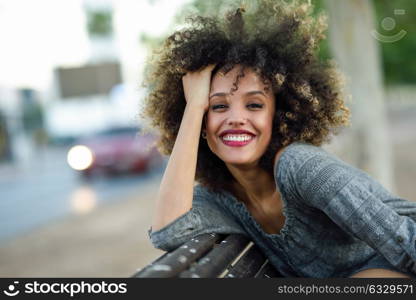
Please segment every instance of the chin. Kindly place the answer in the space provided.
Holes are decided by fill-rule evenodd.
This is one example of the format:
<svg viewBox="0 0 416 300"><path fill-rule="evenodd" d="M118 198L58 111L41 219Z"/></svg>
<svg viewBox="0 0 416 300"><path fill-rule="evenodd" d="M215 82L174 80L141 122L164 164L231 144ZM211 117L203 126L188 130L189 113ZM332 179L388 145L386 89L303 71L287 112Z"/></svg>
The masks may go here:
<svg viewBox="0 0 416 300"><path fill-rule="evenodd" d="M218 157L226 164L238 166L248 166L257 165L258 161L258 158L254 158L250 156L238 155L222 155Z"/></svg>

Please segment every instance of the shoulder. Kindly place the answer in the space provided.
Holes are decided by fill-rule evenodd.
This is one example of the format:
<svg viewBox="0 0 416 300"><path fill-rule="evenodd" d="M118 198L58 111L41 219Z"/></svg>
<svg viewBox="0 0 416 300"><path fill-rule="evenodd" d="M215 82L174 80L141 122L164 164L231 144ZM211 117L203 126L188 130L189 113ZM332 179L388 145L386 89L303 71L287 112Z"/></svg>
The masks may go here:
<svg viewBox="0 0 416 300"><path fill-rule="evenodd" d="M350 173L355 168L353 168L332 154L320 147L311 144L300 142L295 142L282 149L275 160L274 173L277 182L281 184L290 184L296 186L304 186L309 185L313 179L326 177L345 172Z"/></svg>
<svg viewBox="0 0 416 300"><path fill-rule="evenodd" d="M297 198L304 199L308 198L308 203L316 202L335 194L339 191L355 178L356 185L369 186L374 181L364 172L353 166L346 163L332 154L320 147L304 143L298 142L290 145L282 151L280 157L276 162L275 171L276 181L284 185L286 184L291 191L296 194Z"/></svg>
<svg viewBox="0 0 416 300"><path fill-rule="evenodd" d="M308 143L302 142L295 142L281 149L276 153L275 162L276 163L279 159L283 157L284 159L287 157L296 157L297 159L308 158L312 156L315 156L316 154L324 152L324 151L321 147L313 145Z"/></svg>
<svg viewBox="0 0 416 300"><path fill-rule="evenodd" d="M279 150L275 157L274 165L275 175L281 170L294 174L307 164L311 160L324 162L330 160L337 160L334 156L330 154L320 147L311 144L300 142L295 142Z"/></svg>

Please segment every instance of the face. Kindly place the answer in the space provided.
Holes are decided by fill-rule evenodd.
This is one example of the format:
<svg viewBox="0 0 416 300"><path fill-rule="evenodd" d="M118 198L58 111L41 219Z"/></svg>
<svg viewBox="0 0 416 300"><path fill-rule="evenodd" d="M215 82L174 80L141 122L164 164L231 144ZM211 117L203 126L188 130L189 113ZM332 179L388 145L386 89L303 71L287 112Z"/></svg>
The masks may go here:
<svg viewBox="0 0 416 300"><path fill-rule="evenodd" d="M216 155L228 165L232 165L257 166L259 160L266 150L270 142L272 133L272 125L275 109L275 100L271 89L267 89L261 78L252 69L244 69L245 76L239 79L237 90L231 93L237 76L241 70L241 66L237 66L225 75L219 72L212 78L210 91L209 106L205 127L206 129L208 146Z"/></svg>

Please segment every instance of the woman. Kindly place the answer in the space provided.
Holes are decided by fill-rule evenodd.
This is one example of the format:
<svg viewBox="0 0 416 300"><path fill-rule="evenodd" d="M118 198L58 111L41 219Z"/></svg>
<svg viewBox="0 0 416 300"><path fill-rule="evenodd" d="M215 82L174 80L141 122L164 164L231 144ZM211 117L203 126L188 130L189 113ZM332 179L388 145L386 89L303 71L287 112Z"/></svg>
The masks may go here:
<svg viewBox="0 0 416 300"><path fill-rule="evenodd" d="M393 196L365 173L346 164L322 150L319 146L348 121L349 111L343 104L339 75L331 64L318 60L316 53L318 42L324 37L325 23L323 17L311 18L311 5L301 2L260 1L251 13L239 8L224 18L193 18L189 28L176 32L168 38L153 67L153 76L148 78L150 91L144 110L161 133L160 149L170 156L156 201L153 223L149 234L154 246L164 250L172 250L194 236L207 232L228 233L241 233L249 236L262 250L279 272L285 277L410 277L416 275L416 204Z"/></svg>

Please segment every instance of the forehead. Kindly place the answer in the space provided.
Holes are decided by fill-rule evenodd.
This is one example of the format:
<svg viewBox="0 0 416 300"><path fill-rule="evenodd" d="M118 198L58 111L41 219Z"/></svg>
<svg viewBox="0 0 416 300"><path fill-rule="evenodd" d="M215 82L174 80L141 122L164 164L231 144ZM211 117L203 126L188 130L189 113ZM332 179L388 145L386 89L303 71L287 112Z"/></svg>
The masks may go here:
<svg viewBox="0 0 416 300"><path fill-rule="evenodd" d="M263 82L262 78L258 75L250 68L245 68L243 74L245 75L241 78L242 68L237 66L225 74L220 73L222 72L217 72L214 76L211 83L211 92L213 93L218 92L229 93L231 89L235 88L236 82L238 89L234 92L236 93L256 90L265 91L267 85Z"/></svg>

